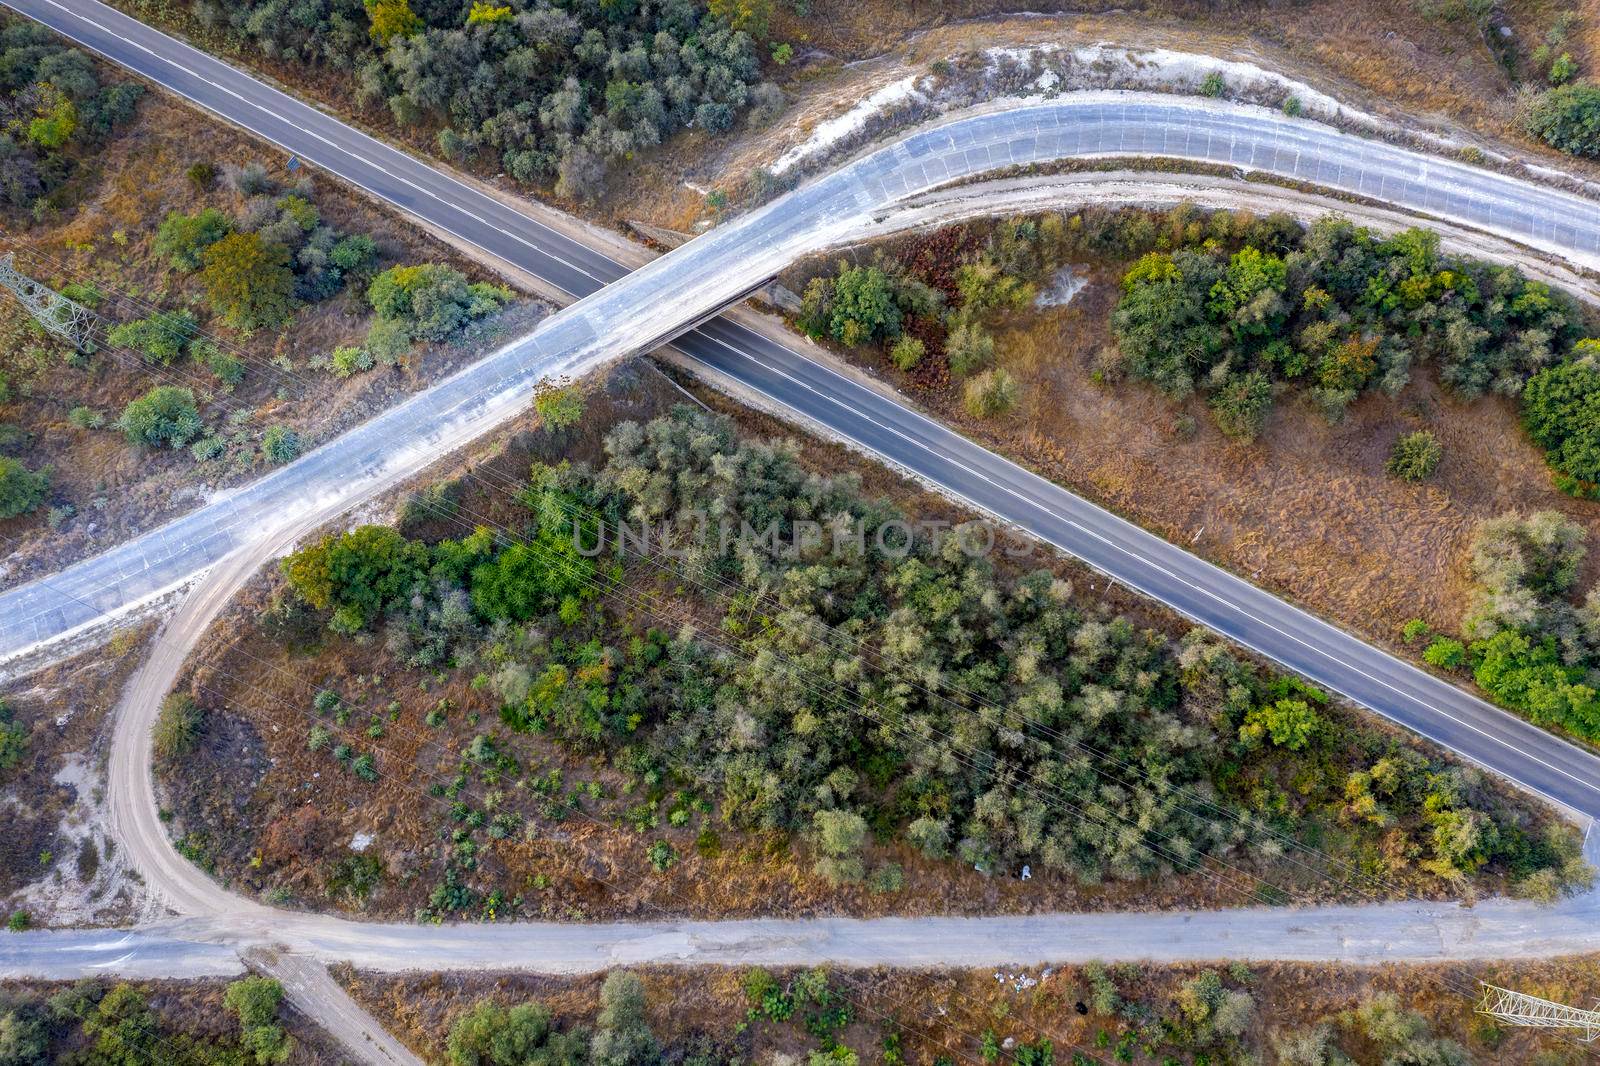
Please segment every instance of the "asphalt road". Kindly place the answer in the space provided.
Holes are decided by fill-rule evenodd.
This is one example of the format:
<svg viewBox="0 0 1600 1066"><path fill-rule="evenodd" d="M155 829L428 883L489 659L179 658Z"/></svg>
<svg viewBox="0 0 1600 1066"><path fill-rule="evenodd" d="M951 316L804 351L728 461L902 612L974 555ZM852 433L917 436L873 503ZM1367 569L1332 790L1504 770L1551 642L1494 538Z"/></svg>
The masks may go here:
<svg viewBox="0 0 1600 1066"><path fill-rule="evenodd" d="M1090 94L966 115L873 152L626 275L609 260L507 206L93 0L7 0L8 5L389 202L581 298L526 337L251 486L101 556L0 596L0 656L10 654L177 584L287 523L330 515L525 408L539 379L578 374L607 360L656 347L695 323L706 323L675 341L689 358L991 514L1014 524L1217 631L1579 813L1600 816L1600 760L1335 628L993 454L910 409L754 331L711 316L794 258L841 242L903 199L949 181L1016 164L1071 156L1160 154L1248 167L1385 200L1404 209L1437 215L1556 253L1581 266L1600 267L1600 214L1593 201L1255 108L1185 98L1131 94Z"/></svg>

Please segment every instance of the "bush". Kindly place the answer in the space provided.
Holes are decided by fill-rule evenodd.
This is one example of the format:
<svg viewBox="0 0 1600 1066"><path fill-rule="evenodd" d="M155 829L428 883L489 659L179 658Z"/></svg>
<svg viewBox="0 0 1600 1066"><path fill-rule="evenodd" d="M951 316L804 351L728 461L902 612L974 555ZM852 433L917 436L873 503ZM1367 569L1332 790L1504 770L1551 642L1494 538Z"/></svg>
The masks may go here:
<svg viewBox="0 0 1600 1066"><path fill-rule="evenodd" d="M241 1043L260 1066L285 1062L293 1050L294 1042L277 1022L277 1011L283 996L281 984L275 979L252 976L230 983L225 992L224 1006L238 1016L241 1029Z"/></svg>
<svg viewBox="0 0 1600 1066"><path fill-rule="evenodd" d="M12 932L24 932L32 926L32 918L28 911L20 909L11 913L7 921L7 929Z"/></svg>
<svg viewBox="0 0 1600 1066"><path fill-rule="evenodd" d="M1442 447L1431 432L1423 430L1403 435L1398 439L1386 464L1386 470L1390 475L1409 482L1419 482L1428 478L1434 473L1442 455Z"/></svg>
<svg viewBox="0 0 1600 1066"><path fill-rule="evenodd" d="M69 421L78 428L89 430L102 428L105 424L105 419L103 414L97 410L86 406L73 407L68 416Z"/></svg>
<svg viewBox="0 0 1600 1066"><path fill-rule="evenodd" d="M1449 638L1440 637L1433 640L1424 651L1423 656L1425 662L1438 668L1448 670L1454 670L1464 665L1466 661L1466 650L1461 641Z"/></svg>
<svg viewBox="0 0 1600 1066"><path fill-rule="evenodd" d="M171 764L191 753L198 741L203 720L200 709L188 695L175 693L167 697L162 703L153 731L153 749L158 759Z"/></svg>
<svg viewBox="0 0 1600 1066"><path fill-rule="evenodd" d="M381 318L370 325L363 347L380 363L386 366L393 366L411 350L414 340L410 326L403 320Z"/></svg>
<svg viewBox="0 0 1600 1066"><path fill-rule="evenodd" d="M1208 74L1202 82L1199 90L1202 95L1213 98L1220 98L1227 92L1227 84L1221 72L1213 71Z"/></svg>
<svg viewBox="0 0 1600 1066"><path fill-rule="evenodd" d="M232 224L222 212L214 208L206 208L191 216L174 211L167 215L158 230L153 247L155 254L163 257L176 269L185 273L190 273L200 268L204 252L231 232Z"/></svg>
<svg viewBox="0 0 1600 1066"><path fill-rule="evenodd" d="M281 424L274 424L267 429L262 439L262 449L268 460L276 465L292 461L300 455L301 443L298 433L291 428Z"/></svg>
<svg viewBox="0 0 1600 1066"><path fill-rule="evenodd" d="M1254 441L1261 431L1273 404L1273 391L1270 379L1261 371L1250 371L1230 378L1212 397L1210 403L1219 429L1229 436L1246 443Z"/></svg>
<svg viewBox="0 0 1600 1066"><path fill-rule="evenodd" d="M583 419L586 403L582 387L576 384L561 386L543 382L535 393L535 409L541 420L543 429L549 432L556 432L578 424Z"/></svg>
<svg viewBox="0 0 1600 1066"><path fill-rule="evenodd" d="M194 315L186 310L158 312L146 318L117 325L108 331L107 340L113 346L130 348L142 354L146 360L168 366L185 354L192 340L198 335L199 327Z"/></svg>
<svg viewBox="0 0 1600 1066"><path fill-rule="evenodd" d="M247 331L283 324L290 316L295 283L288 250L280 245L267 242L257 232L230 233L201 252L202 277L212 308L236 329Z"/></svg>
<svg viewBox="0 0 1600 1066"><path fill-rule="evenodd" d="M9 457L0 456L0 519L7 519L30 513L36 509L48 494L49 478L47 471L31 472L18 461Z"/></svg>
<svg viewBox="0 0 1600 1066"><path fill-rule="evenodd" d="M952 373L965 378L986 368L993 360L995 346L993 336L979 324L963 317L949 332L946 342L947 359Z"/></svg>
<svg viewBox="0 0 1600 1066"><path fill-rule="evenodd" d="M1525 109L1524 122L1528 131L1561 151L1580 156L1600 157L1600 86L1589 81L1559 86L1538 94Z"/></svg>
<svg viewBox="0 0 1600 1066"><path fill-rule="evenodd" d="M127 405L118 423L130 442L154 447L164 445L174 448L182 448L202 432L203 425L190 390L173 386L157 386Z"/></svg>
<svg viewBox="0 0 1600 1066"><path fill-rule="evenodd" d="M1001 368L993 368L967 381L963 390L963 405L968 413L978 418L994 418L1014 408L1020 396L1020 387L1010 373Z"/></svg>
<svg viewBox="0 0 1600 1066"><path fill-rule="evenodd" d="M202 192L210 188L217 176L218 171L215 165L206 161L197 161L185 170L185 175L196 190Z"/></svg>
<svg viewBox="0 0 1600 1066"><path fill-rule="evenodd" d="M329 361L331 372L341 379L372 369L375 364L373 356L364 349L356 346L340 346L331 353Z"/></svg>
<svg viewBox="0 0 1600 1066"><path fill-rule="evenodd" d="M925 354L925 343L920 339L910 335L902 335L890 349L890 360L900 371L910 371L920 363Z"/></svg>
<svg viewBox="0 0 1600 1066"><path fill-rule="evenodd" d="M441 340L455 333L471 320L494 312L511 300L509 289L483 284L469 284L465 276L453 268L440 264L391 267L376 276L368 287L367 299L381 319L405 322L412 336L428 340Z"/></svg>

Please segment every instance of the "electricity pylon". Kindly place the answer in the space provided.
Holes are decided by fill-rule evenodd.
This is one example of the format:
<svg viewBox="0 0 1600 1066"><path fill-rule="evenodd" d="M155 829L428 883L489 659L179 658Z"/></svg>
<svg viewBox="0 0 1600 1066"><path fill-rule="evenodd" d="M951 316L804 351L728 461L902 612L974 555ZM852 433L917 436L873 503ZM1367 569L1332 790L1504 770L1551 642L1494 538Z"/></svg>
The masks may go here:
<svg viewBox="0 0 1600 1066"><path fill-rule="evenodd" d="M1588 1043L1600 1038L1600 1010L1585 1010L1481 982L1484 989L1484 998L1477 1010L1512 1025L1540 1028L1578 1030L1579 1038Z"/></svg>
<svg viewBox="0 0 1600 1066"><path fill-rule="evenodd" d="M69 342L77 351L93 351L92 335L96 317L93 312L44 284L20 272L15 265L14 253L8 252L0 260L0 285L11 292L43 328Z"/></svg>

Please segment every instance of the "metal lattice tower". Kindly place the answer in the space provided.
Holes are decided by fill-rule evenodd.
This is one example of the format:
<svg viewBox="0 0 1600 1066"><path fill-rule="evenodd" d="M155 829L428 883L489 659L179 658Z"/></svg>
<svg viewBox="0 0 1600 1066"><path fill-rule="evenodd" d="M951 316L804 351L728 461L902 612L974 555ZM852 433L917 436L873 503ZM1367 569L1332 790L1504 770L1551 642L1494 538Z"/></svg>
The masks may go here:
<svg viewBox="0 0 1600 1066"><path fill-rule="evenodd" d="M0 285L11 292L38 323L46 330L68 341L77 351L93 351L92 335L96 317L93 312L44 284L20 272L15 265L14 253L8 252L0 260Z"/></svg>
<svg viewBox="0 0 1600 1066"><path fill-rule="evenodd" d="M1600 1039L1600 1010L1586 1010L1480 982L1484 989L1484 998L1477 1010L1512 1025L1538 1028L1578 1030L1579 1038L1588 1043Z"/></svg>

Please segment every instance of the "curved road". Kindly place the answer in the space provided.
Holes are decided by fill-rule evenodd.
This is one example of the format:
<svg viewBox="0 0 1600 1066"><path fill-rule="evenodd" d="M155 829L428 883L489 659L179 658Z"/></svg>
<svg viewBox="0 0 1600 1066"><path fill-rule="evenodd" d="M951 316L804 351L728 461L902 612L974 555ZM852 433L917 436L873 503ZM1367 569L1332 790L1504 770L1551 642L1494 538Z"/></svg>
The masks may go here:
<svg viewBox="0 0 1600 1066"><path fill-rule="evenodd" d="M519 269L536 274L581 299L517 342L248 487L93 559L0 596L0 658L176 587L235 551L296 523L328 517L525 408L537 382L552 375L577 375L606 360L656 347L673 336L688 358L1000 519L1014 524L1228 637L1582 815L1600 815L1600 759L1425 673L1022 469L909 408L750 329L712 316L795 258L848 239L898 203L935 187L1004 166L1076 156L1155 154L1254 168L1428 212L1560 255L1580 266L1600 267L1600 209L1574 195L1254 108L1179 97L1097 93L964 116L911 134L689 243L633 273L508 206L94 0L6 0L8 5Z"/></svg>

